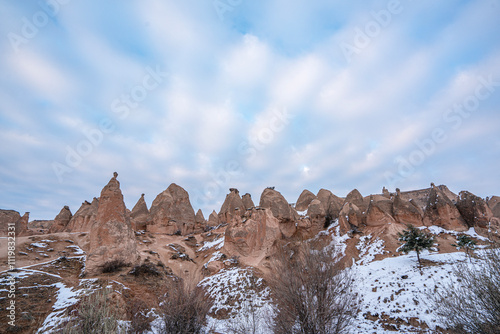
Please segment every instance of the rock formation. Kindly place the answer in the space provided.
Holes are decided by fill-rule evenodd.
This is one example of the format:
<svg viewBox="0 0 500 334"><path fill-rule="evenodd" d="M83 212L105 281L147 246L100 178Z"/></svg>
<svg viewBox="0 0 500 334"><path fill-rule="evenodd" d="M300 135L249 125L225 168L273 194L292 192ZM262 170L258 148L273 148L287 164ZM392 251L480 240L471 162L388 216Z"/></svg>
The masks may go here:
<svg viewBox="0 0 500 334"><path fill-rule="evenodd" d="M72 214L69 207L68 206L64 206L59 213L55 218L49 230L49 233L53 233L62 232L66 230L69 223L72 217Z"/></svg>
<svg viewBox="0 0 500 334"><path fill-rule="evenodd" d="M195 217L195 224L194 233L201 233L205 231L205 228L207 224L202 211L203 210L199 209L196 214Z"/></svg>
<svg viewBox="0 0 500 334"><path fill-rule="evenodd" d="M288 238L294 234L296 230L296 221L299 217L297 213L290 205L282 195L281 193L271 188L266 188L263 192L260 199L260 207L270 209L274 217L278 219L280 223L280 229L284 236Z"/></svg>
<svg viewBox="0 0 500 334"><path fill-rule="evenodd" d="M313 193L308 190L303 190L296 202L295 209L298 211L303 211L307 210L309 205L316 197Z"/></svg>
<svg viewBox="0 0 500 334"><path fill-rule="evenodd" d="M338 218L340 212L343 207L344 203L344 199L340 198L335 195L330 191L325 189L320 189L316 197L322 204L325 211L325 215L329 217L330 220L334 220Z"/></svg>
<svg viewBox="0 0 500 334"><path fill-rule="evenodd" d="M433 185L429 195L426 208L424 214L424 225L428 226L435 225L446 229L458 231L463 231L467 230L467 225L454 204L445 193Z"/></svg>
<svg viewBox="0 0 500 334"><path fill-rule="evenodd" d="M208 221L208 226L212 227L216 227L220 224L219 219L219 217L215 210L210 214Z"/></svg>
<svg viewBox="0 0 500 334"><path fill-rule="evenodd" d="M73 216L67 226L66 231L69 232L90 232L91 227L95 219L99 205L99 199L94 198L91 204L87 201L85 201Z"/></svg>
<svg viewBox="0 0 500 334"><path fill-rule="evenodd" d="M493 198L489 199L488 204L494 216L495 217L500 219L500 197L498 196L493 196L491 197Z"/></svg>
<svg viewBox="0 0 500 334"><path fill-rule="evenodd" d="M10 210L4 210L0 209L0 236L5 237L7 236L9 231L14 231L16 236L22 236L29 235L32 233L28 229L29 212L25 213L22 218L18 211ZM9 229L9 226L14 226L16 229Z"/></svg>
<svg viewBox="0 0 500 334"><path fill-rule="evenodd" d="M163 233L172 234L179 233L183 235L186 235L194 232L195 222L195 213L190 202L188 193L181 187L175 184L171 184L168 188L157 196L153 202L150 211L150 221L147 226L147 230L154 233Z"/></svg>
<svg viewBox="0 0 500 334"><path fill-rule="evenodd" d="M230 193L226 197L224 202L219 212L219 223L230 223L234 216L241 216L245 213L246 209L241 197L240 197L238 189L234 188L230 188Z"/></svg>
<svg viewBox="0 0 500 334"><path fill-rule="evenodd" d="M344 203L350 203L356 205L362 212L366 213L367 207L368 209L368 204L366 203L365 202L363 197L360 192L357 189L353 189L346 197Z"/></svg>
<svg viewBox="0 0 500 334"><path fill-rule="evenodd" d="M396 189L396 196L394 197L393 208L393 215L396 222L407 225L407 224L411 224L415 226L423 226L423 211L418 206L414 204L412 200L408 201L403 198L399 189Z"/></svg>
<svg viewBox="0 0 500 334"><path fill-rule="evenodd" d="M135 236L130 223L127 219L126 208L124 203L119 181L116 178L118 173L114 173L113 177L101 192L98 211L90 233L90 243L89 254L86 265L86 273L93 275L97 274L102 271L102 267L107 263L113 261L132 264L136 262L138 255L136 249L136 243Z"/></svg>
<svg viewBox="0 0 500 334"><path fill-rule="evenodd" d="M255 205L252 199L250 194L248 193L246 193L246 194L242 196L242 201L244 206L247 210L252 208L256 206Z"/></svg>
<svg viewBox="0 0 500 334"><path fill-rule="evenodd" d="M132 228L137 231L142 230L146 230L146 226L149 219L150 212L149 211L147 205L145 201L144 194L141 194L140 198L133 208L130 214L131 220Z"/></svg>
<svg viewBox="0 0 500 334"><path fill-rule="evenodd" d="M362 213L360 209L354 204L346 202L342 208L339 214L339 220L340 232L344 234L350 231L356 231L364 225L364 218Z"/></svg>
<svg viewBox="0 0 500 334"><path fill-rule="evenodd" d="M456 205L458 210L469 227L477 226L483 228L487 228L493 216L493 214L491 210L485 201L481 198L467 191L463 191L459 193L459 199Z"/></svg>
<svg viewBox="0 0 500 334"><path fill-rule="evenodd" d="M374 196L370 196L370 202L366 214L366 226L382 226L387 224L391 224L396 222L393 217L393 204L391 200L383 196Z"/></svg>
<svg viewBox="0 0 500 334"><path fill-rule="evenodd" d="M278 219L274 216L270 209L259 209L255 208L246 212L242 218L238 217L232 221L226 230L224 245L224 250L230 255L240 256L242 261L248 264L259 264L265 257L269 255L275 242L281 238L280 224Z"/></svg>

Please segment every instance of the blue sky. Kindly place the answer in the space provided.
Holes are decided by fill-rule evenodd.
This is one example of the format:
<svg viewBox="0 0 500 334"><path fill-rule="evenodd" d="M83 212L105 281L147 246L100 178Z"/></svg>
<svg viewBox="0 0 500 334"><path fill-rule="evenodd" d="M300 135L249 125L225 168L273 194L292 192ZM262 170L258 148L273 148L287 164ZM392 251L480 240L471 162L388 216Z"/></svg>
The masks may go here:
<svg viewBox="0 0 500 334"><path fill-rule="evenodd" d="M144 192L148 204L173 181L189 191L193 206L208 215L213 209L218 211L230 186L251 194L257 203L264 188L273 185L292 203L304 188L315 192L324 187L342 197L356 187L362 194L379 193L383 186L405 190L429 187L430 182L447 185L455 192L466 189L484 197L500 193L500 1L326 1L278 0L92 1L72 0L28 1L0 0L0 208L31 212L31 219L52 219L65 204L75 212L84 200L92 200L117 170L127 207L131 208Z"/></svg>

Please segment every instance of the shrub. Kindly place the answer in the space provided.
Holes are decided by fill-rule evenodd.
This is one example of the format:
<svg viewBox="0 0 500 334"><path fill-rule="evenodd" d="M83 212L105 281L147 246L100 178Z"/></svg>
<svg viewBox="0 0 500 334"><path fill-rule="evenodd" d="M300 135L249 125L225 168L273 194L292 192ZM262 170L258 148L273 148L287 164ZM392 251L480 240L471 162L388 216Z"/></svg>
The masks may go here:
<svg viewBox="0 0 500 334"><path fill-rule="evenodd" d="M208 314L212 306L212 301L206 295L203 289L199 287L190 288L185 285L182 280L177 280L170 284L170 285L160 306L163 323L162 329L160 333L169 334L197 334L201 333Z"/></svg>
<svg viewBox="0 0 500 334"><path fill-rule="evenodd" d="M128 305L128 313L131 320L129 329L128 333L133 334L141 334L151 329L150 320L147 314L147 310L148 310L147 306L143 300L137 299L133 299Z"/></svg>
<svg viewBox="0 0 500 334"><path fill-rule="evenodd" d="M276 312L273 329L274 333L309 333L313 334L340 333L346 333L351 323L358 311L358 300L356 295L353 291L353 279L351 271L343 268L338 259L334 257L335 252L333 248L322 247L318 250L307 244L301 244L295 249L280 247L270 264L270 272L268 283L271 289L273 298L276 302Z"/></svg>
<svg viewBox="0 0 500 334"><path fill-rule="evenodd" d="M116 307L109 302L110 289L100 289L82 298L80 302L76 306L70 313L73 318L67 322L62 331L65 334L78 334L82 333L89 334L111 334L118 333L118 319Z"/></svg>
<svg viewBox="0 0 500 334"><path fill-rule="evenodd" d="M125 267L129 264L126 264L123 260L119 260L117 259L115 260L109 261L103 264L102 267L102 273L113 273L118 271L122 269L121 268Z"/></svg>
<svg viewBox="0 0 500 334"><path fill-rule="evenodd" d="M137 277L142 276L148 275L151 276L160 276L160 271L151 263L143 263L143 264L135 266L130 273L131 274Z"/></svg>

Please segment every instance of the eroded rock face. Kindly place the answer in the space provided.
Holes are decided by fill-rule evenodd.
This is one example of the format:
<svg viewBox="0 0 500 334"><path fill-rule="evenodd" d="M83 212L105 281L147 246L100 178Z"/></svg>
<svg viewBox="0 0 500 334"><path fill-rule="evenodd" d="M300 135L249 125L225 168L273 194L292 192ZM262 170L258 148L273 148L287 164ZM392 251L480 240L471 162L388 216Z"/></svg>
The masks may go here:
<svg viewBox="0 0 500 334"><path fill-rule="evenodd" d="M406 225L411 224L415 226L423 226L423 212L417 205L412 203L412 201L405 200L401 195L399 189L397 189L393 204L393 215L396 222Z"/></svg>
<svg viewBox="0 0 500 334"><path fill-rule="evenodd" d="M237 189L231 188L229 193L226 198L220 210L219 215L219 219L220 223L230 223L234 216L241 216L245 213L246 209Z"/></svg>
<svg viewBox="0 0 500 334"><path fill-rule="evenodd" d="M477 226L482 228L486 228L489 224L493 215L491 210L483 199L467 191L463 191L459 193L459 199L456 206L463 218L469 227Z"/></svg>
<svg viewBox="0 0 500 334"><path fill-rule="evenodd" d="M296 231L296 222L299 217L297 213L290 205L282 195L281 193L271 188L266 188L263 192L261 196L260 203L260 208L270 209L274 217L278 219L280 223L280 229L283 235L287 238L291 237Z"/></svg>
<svg viewBox="0 0 500 334"><path fill-rule="evenodd" d="M8 237L8 232L15 232L15 236L21 236L26 235L28 230L27 225L29 218L29 214L22 217L17 211L11 210L4 210L0 209L0 235L4 237ZM14 226L16 229L9 229L9 226Z"/></svg>
<svg viewBox="0 0 500 334"><path fill-rule="evenodd" d="M295 209L298 211L303 211L307 210L309 205L316 197L313 193L308 190L303 190L296 202Z"/></svg>
<svg viewBox="0 0 500 334"><path fill-rule="evenodd" d="M344 199L336 196L331 191L324 189L320 189L316 197L322 204L325 210L325 215L329 217L332 221L338 218L340 212L343 207L344 203Z"/></svg>
<svg viewBox="0 0 500 334"><path fill-rule="evenodd" d="M255 207L255 205L252 199L250 194L248 193L246 193L246 194L242 196L242 201L246 210L250 209L254 207Z"/></svg>
<svg viewBox="0 0 500 334"><path fill-rule="evenodd" d="M69 207L68 206L64 206L59 213L55 218L54 221L49 230L49 233L56 233L65 231L72 217L72 214Z"/></svg>
<svg viewBox="0 0 500 334"><path fill-rule="evenodd" d="M441 190L434 186L433 186L429 194L426 208L424 214L424 220L423 218L424 225L429 226L435 225L446 229L458 231L463 231L467 230L467 226L459 211L447 195L444 194Z"/></svg>
<svg viewBox="0 0 500 334"><path fill-rule="evenodd" d="M359 209L365 211L363 210L367 209L367 205L365 205L364 199L360 192L356 189L354 189L346 196L344 204L346 203L350 203L356 205Z"/></svg>
<svg viewBox="0 0 500 334"><path fill-rule="evenodd" d="M150 221L147 226L147 230L154 233L163 233L170 234L181 233L183 236L194 232L195 222L195 212L191 205L189 198L189 194L181 187L175 184L171 184L168 188L157 196L153 202L150 211Z"/></svg>
<svg viewBox="0 0 500 334"><path fill-rule="evenodd" d="M132 264L136 262L138 257L135 236L130 223L127 219L126 209L120 188L120 184L116 178L118 173L115 173L113 178L109 182L102 190L100 200L99 206L95 221L91 228L89 254L86 265L86 274L95 275L102 272L102 266L108 262L116 260Z"/></svg>
<svg viewBox="0 0 500 334"><path fill-rule="evenodd" d="M73 216L67 226L66 231L69 232L90 232L91 227L96 218L97 212L99 205L99 199L94 198L91 204L87 201L85 201Z"/></svg>
<svg viewBox="0 0 500 334"><path fill-rule="evenodd" d="M203 213L201 209L199 209L196 214L195 217L195 226L194 233L200 233L204 232L206 224L206 221L204 217Z"/></svg>
<svg viewBox="0 0 500 334"><path fill-rule="evenodd" d="M255 209L247 211L243 217L233 220L226 230L225 237L224 248L230 256L236 255L243 257L246 262L258 263L263 259L270 254L272 248L276 240L281 238L280 224L278 219L274 216L270 209Z"/></svg>
<svg viewBox="0 0 500 334"><path fill-rule="evenodd" d="M346 202L343 207L339 214L339 224L341 233L346 233L352 230L356 231L364 225L364 218L362 213L360 209L354 204Z"/></svg>
<svg viewBox="0 0 500 334"><path fill-rule="evenodd" d="M212 227L216 227L220 224L219 219L219 217L215 210L210 214L208 221L208 226Z"/></svg>
<svg viewBox="0 0 500 334"><path fill-rule="evenodd" d="M493 198L489 199L488 204L494 216L495 217L500 219L500 197L498 196L493 196L491 197Z"/></svg>
<svg viewBox="0 0 500 334"><path fill-rule="evenodd" d="M392 201L382 196L374 200L374 196L371 196L370 201L366 215L366 225L369 226L383 226L383 225L395 223L395 221L392 215Z"/></svg>
<svg viewBox="0 0 500 334"><path fill-rule="evenodd" d="M147 223L149 219L150 212L149 211L147 205L145 201L144 194L141 194L141 197L135 205L130 213L132 228L137 231L142 230L146 230Z"/></svg>

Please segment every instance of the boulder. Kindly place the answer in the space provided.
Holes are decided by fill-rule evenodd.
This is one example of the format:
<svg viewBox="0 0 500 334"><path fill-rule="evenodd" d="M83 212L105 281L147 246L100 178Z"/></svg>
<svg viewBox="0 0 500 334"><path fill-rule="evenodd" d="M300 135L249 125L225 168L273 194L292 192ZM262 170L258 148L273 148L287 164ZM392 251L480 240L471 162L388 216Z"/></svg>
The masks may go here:
<svg viewBox="0 0 500 334"><path fill-rule="evenodd" d="M281 193L272 188L266 188L263 192L260 199L260 207L263 208L268 209L272 212L273 216L277 218L280 223L280 229L283 234L286 238L290 237L295 233L297 225L296 223L299 217L297 213L290 205L282 195Z"/></svg>
<svg viewBox="0 0 500 334"><path fill-rule="evenodd" d="M487 228L490 222L493 217L493 213L485 201L481 198L467 191L461 191L459 194L459 198L456 206L466 223L470 227L477 226L483 228Z"/></svg>
<svg viewBox="0 0 500 334"><path fill-rule="evenodd" d="M433 186L429 194L426 208L424 214L424 220L423 218L424 225L429 226L435 225L450 230L461 231L465 231L468 229L466 224L460 213L448 196L435 186Z"/></svg>
<svg viewBox="0 0 500 334"><path fill-rule="evenodd" d="M205 231L206 223L203 213L201 209L199 209L196 214L195 217L195 224L194 233L201 233Z"/></svg>
<svg viewBox="0 0 500 334"><path fill-rule="evenodd" d="M393 208L393 215L396 222L406 225L409 224L416 226L423 226L423 210L418 207L412 200L407 200L402 197L399 189L396 189L396 196L394 197Z"/></svg>
<svg viewBox="0 0 500 334"><path fill-rule="evenodd" d="M195 212L191 205L189 198L189 194L181 187L173 183L168 188L157 196L153 202L150 211L150 221L148 221L147 230L154 233L159 233L174 234L179 233L182 235L186 235L194 232L195 222Z"/></svg>
<svg viewBox="0 0 500 334"><path fill-rule="evenodd" d="M113 261L117 261L129 264L134 264L138 258L138 254L136 248L136 239L129 220L127 220L126 208L124 203L119 181L116 178L118 173L114 173L114 177L109 182L103 189L101 193L98 210L95 221L92 226L90 234L90 238L89 255L86 264L86 273L92 275L99 274L106 263Z"/></svg>
<svg viewBox="0 0 500 334"><path fill-rule="evenodd" d="M62 232L66 230L69 223L72 218L72 214L69 207L68 206L64 206L59 213L54 219L54 221L51 226L49 230L49 233L55 233Z"/></svg>
<svg viewBox="0 0 500 334"><path fill-rule="evenodd" d="M146 230L147 222L148 222L150 213L148 209L147 205L145 201L144 194L141 194L141 197L135 205L130 213L131 224L133 229L137 231L142 230Z"/></svg>
<svg viewBox="0 0 500 334"><path fill-rule="evenodd" d="M246 212L243 218L235 219L228 227L225 232L224 253L230 256L240 256L240 259L247 264L259 264L266 256L270 255L274 243L281 238L280 224L279 220L275 217L270 209L260 209L254 208Z"/></svg>
<svg viewBox="0 0 500 334"><path fill-rule="evenodd" d="M219 224L220 226L219 217L215 210L210 214L208 221L208 226L213 227L217 227Z"/></svg>
<svg viewBox="0 0 500 334"><path fill-rule="evenodd" d="M245 208L247 210L252 208L256 206L255 205L252 199L250 194L248 193L246 193L246 194L242 196L242 201Z"/></svg>
<svg viewBox="0 0 500 334"><path fill-rule="evenodd" d="M230 188L230 193L227 195L219 213L219 219L220 223L228 223L232 220L234 216L242 216L246 209L244 204L239 194L238 189L234 188Z"/></svg>
<svg viewBox="0 0 500 334"><path fill-rule="evenodd" d="M99 198L94 198L91 204L87 201L85 201L73 216L67 226L65 232L90 232L91 227L96 218L97 212L99 205Z"/></svg>
<svg viewBox="0 0 500 334"><path fill-rule="evenodd" d="M309 205L316 197L313 193L308 190L303 190L296 202L295 209L298 211L303 211L307 210Z"/></svg>

